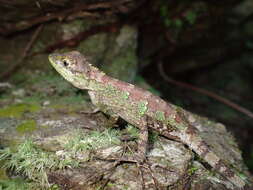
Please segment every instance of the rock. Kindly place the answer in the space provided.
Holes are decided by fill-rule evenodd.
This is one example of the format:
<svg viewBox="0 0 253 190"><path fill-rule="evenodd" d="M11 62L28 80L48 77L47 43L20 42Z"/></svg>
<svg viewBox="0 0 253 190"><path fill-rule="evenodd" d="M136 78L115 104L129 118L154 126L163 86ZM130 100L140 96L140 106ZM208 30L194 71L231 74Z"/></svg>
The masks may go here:
<svg viewBox="0 0 253 190"><path fill-rule="evenodd" d="M14 91L11 93L15 96L19 97L23 97L25 94L25 90L23 89L19 89Z"/></svg>
<svg viewBox="0 0 253 190"><path fill-rule="evenodd" d="M119 33L108 38L107 49L107 50L104 55L104 59L102 59L102 65L101 69L106 73L111 76L127 82L132 82L134 79L136 75L137 69L137 64L138 62L136 53L137 43L137 29L132 26L125 25L121 29Z"/></svg>
<svg viewBox="0 0 253 190"><path fill-rule="evenodd" d="M204 189L208 188L217 189L234 189L233 185L220 175L212 171L205 165L201 159L197 159L193 152L181 143L170 140L163 137L155 137L149 143L149 147L147 155L147 164L140 168L135 163L121 162L115 166L115 162L123 155L130 155L136 151L135 135L131 141L121 142L120 135L132 135L129 130L111 129L107 129L107 120L101 113L89 115L76 112L73 114L61 111L50 104L39 109L32 109L27 106L24 109L26 114L14 115L10 116L2 115L0 123L0 141L2 145L14 147L17 144L21 144L26 141L28 136L35 143L39 150L51 155L49 158L54 158L53 164L59 159L59 163L69 163L63 171L58 165L53 167L58 169L45 169L50 184L56 184L60 187L76 189L96 189L105 185L107 189L119 190L126 188L130 190L141 189L142 185L147 189L156 189L158 185L160 189L166 189L170 187L178 189L188 186L194 189ZM213 122L205 118L184 111L186 118L189 118L189 122L197 128L210 147L221 157L246 175L248 175L242 160L240 152L234 140L222 124ZM77 165L71 165L71 163L80 163ZM143 172L141 177L139 168Z"/></svg>

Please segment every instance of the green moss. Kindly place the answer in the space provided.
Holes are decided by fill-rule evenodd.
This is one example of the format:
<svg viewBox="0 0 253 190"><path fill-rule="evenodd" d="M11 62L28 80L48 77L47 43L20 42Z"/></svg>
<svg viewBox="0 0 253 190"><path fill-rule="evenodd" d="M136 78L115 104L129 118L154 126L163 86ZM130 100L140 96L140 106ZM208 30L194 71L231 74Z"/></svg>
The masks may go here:
<svg viewBox="0 0 253 190"><path fill-rule="evenodd" d="M167 6L167 4L162 3L160 7L160 15L165 27L173 27L181 29L184 23L183 24L183 20L179 19L180 18L173 19L170 13L170 11ZM194 18L190 17L191 21L194 20L192 19ZM193 15L189 15L191 16Z"/></svg>
<svg viewBox="0 0 253 190"><path fill-rule="evenodd" d="M7 177L5 169L1 169L0 167L0 180L4 180L9 178ZM3 164L1 163L0 163L1 166Z"/></svg>
<svg viewBox="0 0 253 190"><path fill-rule="evenodd" d="M37 104L27 104L23 103L21 104L17 104L11 105L2 109L0 109L0 117L9 117L20 118L24 113L29 112L35 112L39 110L40 110L40 106Z"/></svg>
<svg viewBox="0 0 253 190"><path fill-rule="evenodd" d="M24 180L20 178L16 178L14 179L4 180L0 180L0 189L3 190L29 190L31 189L28 183Z"/></svg>
<svg viewBox="0 0 253 190"><path fill-rule="evenodd" d="M77 130L77 135L65 145L66 150L69 151L76 153L76 152L86 150L92 150L110 146L114 144L115 145L120 144L119 134L117 130L108 129L102 132L94 131L89 134L85 135L83 135L79 132Z"/></svg>
<svg viewBox="0 0 253 190"><path fill-rule="evenodd" d="M183 26L183 21L180 19L174 19L174 23L175 27L180 28L184 27Z"/></svg>
<svg viewBox="0 0 253 190"><path fill-rule="evenodd" d="M19 87L24 89L31 95L23 97L22 100L27 103L28 102L42 102L49 99L50 96L50 101L56 99L61 99L61 97L72 97L76 95L77 89L75 88L69 83L65 80L59 75L54 72L41 72L36 74L32 73L26 73L26 75L29 75L30 79L26 79L25 82L21 83Z"/></svg>
<svg viewBox="0 0 253 190"><path fill-rule="evenodd" d="M159 12L163 22L166 27L169 27L171 25L172 21L170 17L169 10L166 4L162 3L160 6L160 8Z"/></svg>
<svg viewBox="0 0 253 190"><path fill-rule="evenodd" d="M26 133L31 132L35 130L37 125L35 120L27 120L25 121L21 124L16 127L16 130L20 133Z"/></svg>
<svg viewBox="0 0 253 190"><path fill-rule="evenodd" d="M126 130L130 135L130 136L134 138L138 138L139 136L139 129L129 124L128 123Z"/></svg>
<svg viewBox="0 0 253 190"><path fill-rule="evenodd" d="M60 190L60 187L56 184L55 184L51 186L50 187L48 190Z"/></svg>
<svg viewBox="0 0 253 190"><path fill-rule="evenodd" d="M43 101L43 97L39 94L35 93L31 96L27 96L22 98L22 101L26 103L27 104L31 104L38 103Z"/></svg>
<svg viewBox="0 0 253 190"><path fill-rule="evenodd" d="M75 112L77 110L82 109L87 106L86 97L81 95L76 95L78 96L71 95L73 96L62 97L58 97L54 99L50 99L52 100L48 106L50 108L52 108L58 110L65 110L67 112Z"/></svg>
<svg viewBox="0 0 253 190"><path fill-rule="evenodd" d="M188 169L188 175L192 175L200 168L192 167Z"/></svg>
<svg viewBox="0 0 253 190"><path fill-rule="evenodd" d="M61 99L59 100L65 104L73 104L78 103L76 104L85 103L85 97L86 99L88 98L81 95L74 95L70 96L61 97Z"/></svg>
<svg viewBox="0 0 253 190"><path fill-rule="evenodd" d="M44 151L35 145L32 141L28 140L21 144L14 150L7 148L0 150L0 161L3 161L4 163L2 167L9 170L26 177L31 180L43 186L49 186L48 182L47 173L48 169L53 170L63 169L67 167L77 167L79 163L69 158L63 158L59 159L55 154L49 153Z"/></svg>
<svg viewBox="0 0 253 190"><path fill-rule="evenodd" d="M196 21L197 17L197 13L195 11L191 10L187 12L185 16L185 18L189 23L189 24L193 25Z"/></svg>
<svg viewBox="0 0 253 190"><path fill-rule="evenodd" d="M186 128L186 126L184 122L183 121L177 122L176 119L175 120L177 114L183 111L180 110L181 108L176 107L174 108L178 110L177 113L173 114L172 114L168 117L166 119L166 123L168 124L168 128L169 126L172 130L175 129L182 130Z"/></svg>

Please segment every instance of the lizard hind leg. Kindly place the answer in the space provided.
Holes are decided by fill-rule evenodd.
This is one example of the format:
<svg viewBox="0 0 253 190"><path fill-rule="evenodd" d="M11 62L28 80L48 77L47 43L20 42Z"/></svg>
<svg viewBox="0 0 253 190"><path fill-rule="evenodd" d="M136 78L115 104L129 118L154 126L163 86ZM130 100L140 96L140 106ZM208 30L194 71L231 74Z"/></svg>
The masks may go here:
<svg viewBox="0 0 253 190"><path fill-rule="evenodd" d="M148 174L152 177L153 181L154 188L157 190L159 190L159 186L157 181L154 176L151 167L146 158L147 149L148 145L148 132L149 124L148 119L145 119L145 116L141 123L141 125L138 125L139 129L140 129L139 133L139 137L137 143L137 152L136 152L132 155L126 155L124 154L125 152L123 154L120 158L116 159L115 159L117 164L115 165L118 165L118 163L122 163L126 162L131 163L135 163L137 167L138 171L138 174L141 178L141 186L142 186L141 190L145 190L146 189L145 187L149 184L145 184L145 178L146 174Z"/></svg>
<svg viewBox="0 0 253 190"><path fill-rule="evenodd" d="M148 130L149 126L149 122L148 118L144 117L142 124L140 125L139 126L140 131L139 136L137 143L137 153L134 154L133 159L136 163L139 171L140 177L141 175L142 190L146 189L145 188L144 171L143 173L142 168L148 169L148 173L150 173L154 183L155 189L159 190L158 184L152 172L152 170L146 159L146 155L148 146L148 134L149 136Z"/></svg>
<svg viewBox="0 0 253 190"><path fill-rule="evenodd" d="M140 188L138 189L144 190L148 188L146 187L151 185L146 182L146 178L148 173L151 177L153 181L153 185L154 189L159 190L159 185L156 178L154 176L151 167L146 158L147 147L148 143L148 127L147 122L143 122L143 125L141 125L140 130L139 137L137 143L137 152L131 155L126 155L126 149L128 148L132 149L131 148L125 144L123 148L123 151L120 157L117 157L108 159L104 159L102 160L109 161L114 161L114 163L111 169L102 171L97 175L102 176L104 176L109 173L109 175L112 175L114 170L116 169L116 167L123 163L132 163L136 164L136 168L138 172L138 179L140 176L140 180L139 182ZM91 176L92 179L95 176ZM108 180L105 181L108 182Z"/></svg>
<svg viewBox="0 0 253 190"><path fill-rule="evenodd" d="M136 157L135 156L137 166L139 171L139 173L141 177L142 185L142 189L144 190L145 188L145 182L143 173L142 168L142 167L148 169L148 171L153 179L154 185L155 185L155 189L159 190L159 188L156 180L153 175L152 170L150 166L147 162L146 160L146 156L148 144L148 126L146 120L145 123L140 129L140 133L138 141L138 146L137 150ZM144 163L145 162L147 163Z"/></svg>
<svg viewBox="0 0 253 190"><path fill-rule="evenodd" d="M147 125L143 126L140 130L140 133L137 144L138 146L136 156L136 161L137 159L138 163L140 163L144 162L145 158L146 160L146 155L148 143L148 127Z"/></svg>

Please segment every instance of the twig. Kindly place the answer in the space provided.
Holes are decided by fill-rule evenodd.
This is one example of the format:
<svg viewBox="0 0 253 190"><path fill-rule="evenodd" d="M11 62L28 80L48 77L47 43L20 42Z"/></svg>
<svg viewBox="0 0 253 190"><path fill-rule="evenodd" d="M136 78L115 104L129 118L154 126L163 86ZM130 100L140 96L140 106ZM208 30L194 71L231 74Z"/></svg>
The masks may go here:
<svg viewBox="0 0 253 190"><path fill-rule="evenodd" d="M7 36L18 31L21 31L32 27L33 26L47 22L54 20L60 20L60 21L64 20L68 20L69 17L71 21L72 19L72 13L74 17L75 17L78 12L84 11L92 11L98 9L103 9L116 8L125 3L131 2L133 0L119 0L115 1L109 2L104 2L88 4L80 4L72 8L71 8L64 10L60 10L59 12L53 13L48 13L45 15L36 17L29 20L23 20L17 23L11 24L7 23L4 27L0 28L0 34L3 35ZM90 17L88 16L94 17L94 14L90 13L89 15L88 12L82 16L85 16Z"/></svg>
<svg viewBox="0 0 253 190"><path fill-rule="evenodd" d="M0 76L0 79L6 79L10 77L12 73L16 71L20 66L21 64L28 55L29 52L37 38L43 27L43 25L40 25L35 31L30 40L27 44L22 53L20 57L17 61L16 64L15 64Z"/></svg>
<svg viewBox="0 0 253 190"><path fill-rule="evenodd" d="M193 90L199 93L203 94L216 100L238 111L242 113L243 113L251 118L253 118L253 113L249 110L229 100L214 93L204 89L194 86L190 84L175 80L168 77L165 73L162 66L162 65L161 61L158 65L158 69L163 79L168 82L175 85L188 89Z"/></svg>

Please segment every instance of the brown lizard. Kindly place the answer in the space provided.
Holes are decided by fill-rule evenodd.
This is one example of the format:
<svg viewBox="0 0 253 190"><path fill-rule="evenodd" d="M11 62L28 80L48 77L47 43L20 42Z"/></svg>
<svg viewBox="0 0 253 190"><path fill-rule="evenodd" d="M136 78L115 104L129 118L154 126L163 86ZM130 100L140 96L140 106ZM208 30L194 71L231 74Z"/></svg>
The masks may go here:
<svg viewBox="0 0 253 190"><path fill-rule="evenodd" d="M68 52L69 53L57 54L57 53L49 55L49 59L54 68L68 81L78 88L83 89L87 89L93 104L100 108L104 112L112 114L114 116L120 117L141 130L140 136L138 142L138 162L145 159L147 143L148 143L148 130L153 130L165 137L179 141L183 143L196 153L213 168L226 178L239 189L243 189L246 185L246 181L240 177L239 173L235 171L224 161L212 151L198 133L197 129L191 125L189 123L182 113L181 109L167 102L147 91L133 85L113 78L108 76L97 68L91 65L83 55L76 51Z"/></svg>

